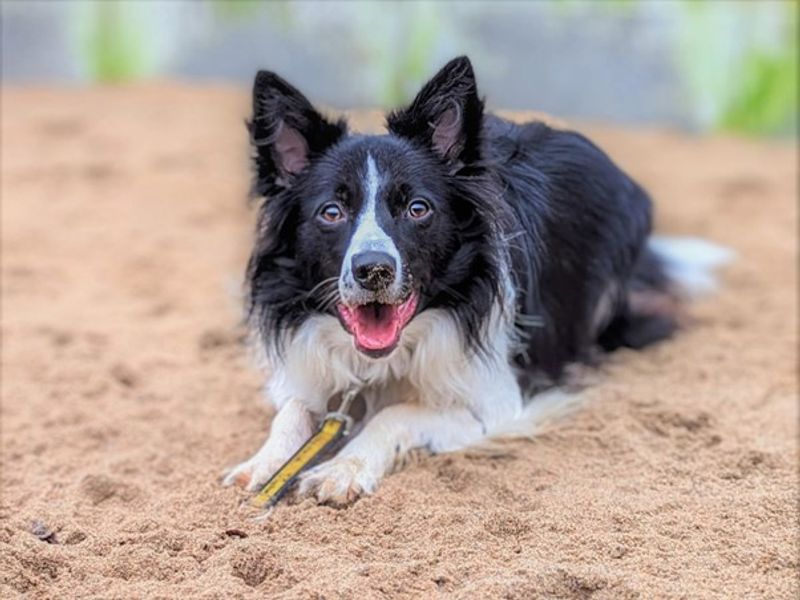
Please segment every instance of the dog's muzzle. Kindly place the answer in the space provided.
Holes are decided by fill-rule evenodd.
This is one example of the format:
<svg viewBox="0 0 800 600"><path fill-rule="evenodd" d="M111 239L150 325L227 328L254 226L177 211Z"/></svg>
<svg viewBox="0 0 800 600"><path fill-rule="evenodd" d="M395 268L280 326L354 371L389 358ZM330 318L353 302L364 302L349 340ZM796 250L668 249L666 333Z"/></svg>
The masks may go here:
<svg viewBox="0 0 800 600"><path fill-rule="evenodd" d="M345 261L344 269L339 281L340 299L338 314L345 329L353 336L357 349L369 356L375 358L389 355L398 344L403 329L415 314L417 303L417 296L408 285L403 284L403 266L394 255L379 249L365 249L353 254L351 258Z"/></svg>
<svg viewBox="0 0 800 600"><path fill-rule="evenodd" d="M397 268L396 260L388 253L372 250L358 253L353 256L351 262L351 269L355 282L362 288L371 292L383 290L393 284L395 280Z"/></svg>

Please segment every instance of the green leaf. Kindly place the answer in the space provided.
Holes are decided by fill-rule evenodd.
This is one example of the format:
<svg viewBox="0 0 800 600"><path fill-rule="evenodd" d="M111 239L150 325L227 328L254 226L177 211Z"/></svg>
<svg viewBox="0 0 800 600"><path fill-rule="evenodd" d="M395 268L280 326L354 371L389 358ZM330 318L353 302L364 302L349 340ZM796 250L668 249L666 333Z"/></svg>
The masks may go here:
<svg viewBox="0 0 800 600"><path fill-rule="evenodd" d="M91 3L91 22L85 48L89 73L94 80L102 82L118 82L131 79L144 73L144 62L141 50L141 38L131 21L130 16L125 14L125 7L117 0L105 0L107 1Z"/></svg>

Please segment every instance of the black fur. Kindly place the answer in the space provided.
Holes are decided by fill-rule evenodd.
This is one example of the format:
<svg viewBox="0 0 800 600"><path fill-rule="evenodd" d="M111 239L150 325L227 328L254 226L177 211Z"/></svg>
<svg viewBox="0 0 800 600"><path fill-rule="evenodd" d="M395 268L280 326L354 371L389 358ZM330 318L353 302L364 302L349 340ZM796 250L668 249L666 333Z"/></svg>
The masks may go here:
<svg viewBox="0 0 800 600"><path fill-rule="evenodd" d="M622 345L639 346L669 334L675 325L669 316L635 315L627 301L631 287L667 290L660 263L643 249L651 226L651 203L645 192L584 136L537 122L517 125L484 113L470 62L465 56L451 61L425 86L410 106L387 117L388 136L348 135L343 121L331 122L322 117L300 93L275 74L260 72L256 78L250 133L255 152L254 195L265 197L259 211L257 240L248 268L250 313L266 341L280 351L280 343L310 315L322 312L336 314L334 280L339 274L352 227L348 222L332 228L315 217L321 205L335 198L350 216L357 215L363 200L358 182L368 152L389 182L379 214L381 225L397 243L411 275L407 284L420 294L419 310L446 308L458 324L468 347L481 351L485 320L505 285L503 267L507 263L516 292L516 320L523 343L513 360L529 374L536 372L557 380L566 364L586 359L598 343L609 349ZM414 197L425 197L434 207L433 217L421 224L402 218L403 207ZM595 322L599 303L610 302L610 313L599 324Z"/></svg>

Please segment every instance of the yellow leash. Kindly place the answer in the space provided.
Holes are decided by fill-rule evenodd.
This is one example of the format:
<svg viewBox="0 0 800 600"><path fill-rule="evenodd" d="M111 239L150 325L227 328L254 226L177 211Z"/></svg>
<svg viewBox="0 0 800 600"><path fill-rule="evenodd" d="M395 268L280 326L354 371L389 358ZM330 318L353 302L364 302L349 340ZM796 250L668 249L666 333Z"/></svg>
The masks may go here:
<svg viewBox="0 0 800 600"><path fill-rule="evenodd" d="M329 449L342 437L347 436L351 428L353 420L347 413L352 402L358 394L360 388L354 388L345 393L338 411L328 413L322 422L318 431L301 446L295 453L271 478L251 501L252 505L258 508L267 508L274 506L301 473L315 462L325 451Z"/></svg>

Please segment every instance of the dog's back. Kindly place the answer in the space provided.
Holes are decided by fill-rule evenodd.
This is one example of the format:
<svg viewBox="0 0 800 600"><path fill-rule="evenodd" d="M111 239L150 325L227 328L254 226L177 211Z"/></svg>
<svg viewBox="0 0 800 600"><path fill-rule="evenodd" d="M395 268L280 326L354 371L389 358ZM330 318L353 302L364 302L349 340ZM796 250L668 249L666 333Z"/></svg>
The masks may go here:
<svg viewBox="0 0 800 600"><path fill-rule="evenodd" d="M664 245L654 249L649 241L651 226L651 201L645 191L612 162L606 154L586 138L575 132L554 129L540 122L518 125L487 115L484 128L484 152L489 170L497 177L509 217L503 227L512 260L512 274L517 292L519 351L515 360L529 378L533 369L556 381L568 363L589 360L595 347L611 350L621 347L640 348L669 336L677 328L680 294L678 277L667 268Z"/></svg>

